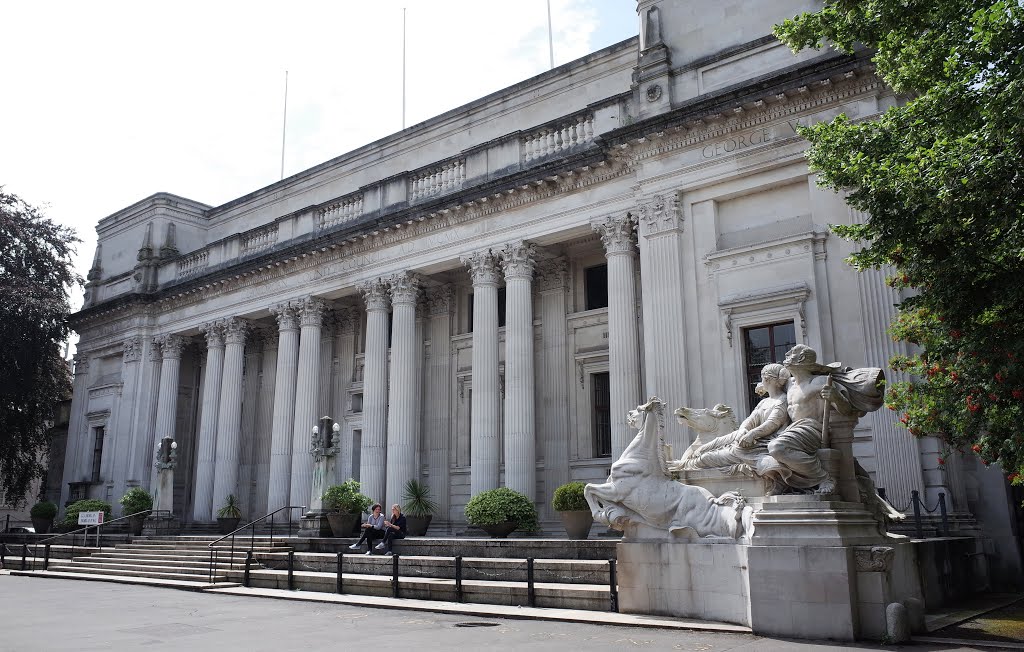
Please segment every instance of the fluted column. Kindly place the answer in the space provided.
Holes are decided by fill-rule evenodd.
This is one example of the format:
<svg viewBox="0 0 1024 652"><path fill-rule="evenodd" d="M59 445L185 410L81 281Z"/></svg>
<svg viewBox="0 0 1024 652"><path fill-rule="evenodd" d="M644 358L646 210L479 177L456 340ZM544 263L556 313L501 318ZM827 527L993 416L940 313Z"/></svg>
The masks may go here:
<svg viewBox="0 0 1024 652"><path fill-rule="evenodd" d="M177 335L163 335L155 337L153 341L154 347L159 347L162 353L156 422L154 437L150 450L154 449L161 439L168 436L176 439L175 426L180 376L180 365L182 354L185 344L185 339ZM151 477L150 487L152 492L156 490L157 479L155 472Z"/></svg>
<svg viewBox="0 0 1024 652"><path fill-rule="evenodd" d="M450 490L448 478L453 443L451 420L451 355L450 351L452 310L452 286L446 285L428 290L429 332L430 348L427 363L425 392L425 434L427 454L427 482L438 508L435 520L445 523L449 520L449 500Z"/></svg>
<svg viewBox="0 0 1024 652"><path fill-rule="evenodd" d="M214 516L218 509L224 505L228 496L233 495L241 501L238 487L240 448L245 340L249 329L249 324L245 319L233 318L224 321L225 347L217 432L214 487L212 509ZM248 509L250 505L243 505L243 509ZM244 495L248 497L248 486Z"/></svg>
<svg viewBox="0 0 1024 652"><path fill-rule="evenodd" d="M639 343L636 310L636 297L634 281L636 246L633 240L633 220L627 215L606 218L593 224L593 228L601 235L608 262L608 286L609 304L608 308L611 428L611 459L618 459L633 436L626 422L626 414L638 405L641 398L640 393Z"/></svg>
<svg viewBox="0 0 1024 652"><path fill-rule="evenodd" d="M359 469L353 469L353 437L351 425L342 421L342 416L348 412L351 399L349 392L354 367L356 332L360 317L358 309L352 305L338 310L338 337L336 338L338 355L338 365L335 381L333 411L336 421L342 422L342 441L337 470L339 482L355 477Z"/></svg>
<svg viewBox="0 0 1024 652"><path fill-rule="evenodd" d="M292 435L291 505L308 504L312 487L313 471L313 460L310 454L311 430L318 422L319 387L321 352L321 337L322 319L327 306L322 300L307 297L299 306L299 312L301 328L298 369L296 385L295 412Z"/></svg>
<svg viewBox="0 0 1024 652"><path fill-rule="evenodd" d="M195 497L193 507L193 519L198 522L209 522L213 520L213 497L217 431L225 349L223 324L218 322L202 325L207 341L207 351L206 370L202 398L202 413L197 447L198 453L195 480Z"/></svg>
<svg viewBox="0 0 1024 652"><path fill-rule="evenodd" d="M362 492L375 501L383 501L386 487L387 443L388 343L387 336L389 303L386 283L376 279L359 287L366 305L367 317L363 382L363 424L360 460L360 480Z"/></svg>
<svg viewBox="0 0 1024 652"><path fill-rule="evenodd" d="M538 287L540 296L541 344L541 368L537 378L539 402L538 408L542 415L540 422L543 426L538 447L544 463L543 485L545 489L542 512L546 520L559 518L551 506L550 499L555 488L569 481L569 413L566 407L569 403L568 392L567 324L568 264L564 258L540 262L537 271Z"/></svg>
<svg viewBox="0 0 1024 652"><path fill-rule="evenodd" d="M271 308L277 317L279 328L271 438L271 447L267 512L289 505L291 489L292 431L294 419L296 394L295 390L298 366L299 326L296 307L289 302Z"/></svg>
<svg viewBox="0 0 1024 652"><path fill-rule="evenodd" d="M393 313L392 324L391 369L390 375L387 429L387 464L385 504L401 503L404 485L411 479L419 479L416 467L418 442L416 436L419 406L418 385L416 378L417 363L416 354L416 307L420 287L418 278L411 274L403 273L388 278Z"/></svg>
<svg viewBox="0 0 1024 652"><path fill-rule="evenodd" d="M499 405L498 336L497 294L499 275L495 259L489 249L463 258L462 262L470 268L474 291L472 367L471 440L471 496L499 486L500 443L498 423Z"/></svg>
<svg viewBox="0 0 1024 652"><path fill-rule="evenodd" d="M254 509L265 513L269 498L271 450L272 446L274 410L276 401L275 392L279 331L275 328L264 332L257 398L255 408L257 413L255 421L256 442L254 454L254 476L255 488Z"/></svg>
<svg viewBox="0 0 1024 652"><path fill-rule="evenodd" d="M536 496L536 459L534 378L534 335L532 305L532 286L535 246L520 241L506 246L500 254L506 285L506 330L505 385L506 408L504 414L504 438L505 486L523 494L533 500Z"/></svg>

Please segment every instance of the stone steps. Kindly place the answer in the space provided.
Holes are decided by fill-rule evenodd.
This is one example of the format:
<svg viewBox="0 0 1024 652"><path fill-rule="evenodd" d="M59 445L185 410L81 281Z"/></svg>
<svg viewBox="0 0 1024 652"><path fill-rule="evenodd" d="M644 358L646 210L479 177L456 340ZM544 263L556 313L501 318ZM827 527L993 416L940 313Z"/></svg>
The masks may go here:
<svg viewBox="0 0 1024 652"><path fill-rule="evenodd" d="M129 577L193 581L205 581L209 583L209 575L201 572L179 572L172 569L167 569L163 571L133 568L122 568L100 564L89 565L76 563L70 564L50 564L48 571L54 573L100 575L123 577ZM213 582L224 582L228 579L219 569L213 577Z"/></svg>
<svg viewBox="0 0 1024 652"><path fill-rule="evenodd" d="M47 578L111 582L199 591L236 588L240 586L236 583L221 581L211 585L207 580L199 581L137 577L118 575L95 574L75 572L43 571L12 571L11 575Z"/></svg>

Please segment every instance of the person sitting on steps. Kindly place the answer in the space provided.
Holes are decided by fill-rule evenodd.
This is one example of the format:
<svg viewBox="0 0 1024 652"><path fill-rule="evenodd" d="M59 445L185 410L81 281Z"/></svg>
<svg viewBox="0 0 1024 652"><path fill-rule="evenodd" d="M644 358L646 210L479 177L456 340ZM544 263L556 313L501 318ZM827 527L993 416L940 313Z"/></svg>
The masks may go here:
<svg viewBox="0 0 1024 652"><path fill-rule="evenodd" d="M384 538L385 519L382 513L382 507L379 503L372 506L372 512L367 521L361 524L363 532L359 540L348 547L353 550L358 550L365 540L367 544L366 556L372 554L373 541Z"/></svg>
<svg viewBox="0 0 1024 652"><path fill-rule="evenodd" d="M402 514L400 506L397 503L392 506L392 516L390 520L384 522L385 531L384 540L375 547L379 550L384 550L386 555L393 555L392 548L394 539L401 539L405 537L407 533L407 528L406 517Z"/></svg>

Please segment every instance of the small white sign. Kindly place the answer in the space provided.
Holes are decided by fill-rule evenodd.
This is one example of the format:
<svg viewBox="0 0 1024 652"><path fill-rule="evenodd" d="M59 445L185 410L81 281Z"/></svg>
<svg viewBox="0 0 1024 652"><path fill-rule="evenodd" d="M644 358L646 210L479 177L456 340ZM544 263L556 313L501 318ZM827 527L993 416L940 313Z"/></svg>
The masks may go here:
<svg viewBox="0 0 1024 652"><path fill-rule="evenodd" d="M92 512L80 512L78 523L80 525L101 525L104 521L104 511L94 511Z"/></svg>

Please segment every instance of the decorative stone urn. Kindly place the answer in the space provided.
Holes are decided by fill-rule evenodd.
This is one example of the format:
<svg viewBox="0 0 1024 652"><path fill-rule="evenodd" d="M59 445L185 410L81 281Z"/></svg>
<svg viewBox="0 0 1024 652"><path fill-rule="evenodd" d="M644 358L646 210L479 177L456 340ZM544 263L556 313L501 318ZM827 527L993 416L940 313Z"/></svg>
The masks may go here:
<svg viewBox="0 0 1024 652"><path fill-rule="evenodd" d="M581 511L561 511L559 514L567 535L570 540L583 540L587 539L594 519L591 511L587 510Z"/></svg>
<svg viewBox="0 0 1024 652"><path fill-rule="evenodd" d="M32 516L31 519L35 533L40 534L45 534L49 532L54 522L54 518Z"/></svg>
<svg viewBox="0 0 1024 652"><path fill-rule="evenodd" d="M506 521L506 522L484 525L478 526L493 538L506 538L518 527L518 523Z"/></svg>

